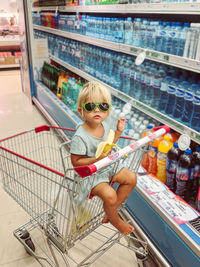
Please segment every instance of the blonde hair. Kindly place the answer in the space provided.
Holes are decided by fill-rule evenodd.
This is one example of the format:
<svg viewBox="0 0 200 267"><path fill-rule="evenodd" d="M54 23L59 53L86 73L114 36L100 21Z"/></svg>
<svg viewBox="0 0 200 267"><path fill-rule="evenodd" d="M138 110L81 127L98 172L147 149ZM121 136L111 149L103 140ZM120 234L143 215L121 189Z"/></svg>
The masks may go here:
<svg viewBox="0 0 200 267"><path fill-rule="evenodd" d="M91 82L86 83L80 91L78 96L77 105L77 109L81 107L85 103L88 98L92 99L96 97L102 96L104 100L105 101L110 104L111 104L111 95L108 89L100 83L98 82L91 81Z"/></svg>

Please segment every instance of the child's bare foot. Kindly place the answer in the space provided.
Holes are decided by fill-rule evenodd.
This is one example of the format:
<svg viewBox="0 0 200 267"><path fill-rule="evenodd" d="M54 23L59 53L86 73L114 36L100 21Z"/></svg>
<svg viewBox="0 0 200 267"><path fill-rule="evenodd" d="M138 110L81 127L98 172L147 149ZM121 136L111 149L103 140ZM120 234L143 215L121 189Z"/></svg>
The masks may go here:
<svg viewBox="0 0 200 267"><path fill-rule="evenodd" d="M116 227L122 234L127 235L131 233L132 231L133 233L134 228L133 226L127 223L122 220L119 221L121 222L117 225L116 226Z"/></svg>
<svg viewBox="0 0 200 267"><path fill-rule="evenodd" d="M102 221L102 223L108 223L109 221L109 219L107 215L105 215Z"/></svg>

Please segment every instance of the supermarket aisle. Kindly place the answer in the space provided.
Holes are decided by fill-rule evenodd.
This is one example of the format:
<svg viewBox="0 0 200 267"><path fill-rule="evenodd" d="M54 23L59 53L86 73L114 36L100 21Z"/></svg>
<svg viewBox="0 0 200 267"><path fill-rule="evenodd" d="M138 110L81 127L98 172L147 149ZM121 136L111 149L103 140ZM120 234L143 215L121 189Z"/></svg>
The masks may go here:
<svg viewBox="0 0 200 267"><path fill-rule="evenodd" d="M27 97L22 93L21 86L21 80L19 71L6 71L0 72L0 139L28 129L34 128L36 126L46 123L46 120L41 115L35 106L33 106ZM0 177L0 220L1 224L0 231L0 266L11 267L15 267L40 266L35 259L27 254L22 246L14 237L12 233L15 229L26 223L30 218L18 204L3 190L1 183L1 175ZM125 248L116 245L91 266L96 267L104 266L109 267L113 266L118 267L124 266L129 267L137 266L134 253L129 251ZM88 238L90 243L94 242L89 236ZM77 252L77 257L79 257L80 251Z"/></svg>

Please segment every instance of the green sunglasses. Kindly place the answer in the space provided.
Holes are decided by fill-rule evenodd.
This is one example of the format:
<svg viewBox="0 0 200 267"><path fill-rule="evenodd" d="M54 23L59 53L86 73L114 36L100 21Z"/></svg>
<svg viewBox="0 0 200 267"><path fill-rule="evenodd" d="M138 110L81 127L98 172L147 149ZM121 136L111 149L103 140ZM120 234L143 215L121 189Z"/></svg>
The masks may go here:
<svg viewBox="0 0 200 267"><path fill-rule="evenodd" d="M83 104L82 107L86 112L91 112L95 110L96 108L97 107L98 107L100 111L104 112L108 111L111 107L111 105L109 103L105 102L87 102Z"/></svg>

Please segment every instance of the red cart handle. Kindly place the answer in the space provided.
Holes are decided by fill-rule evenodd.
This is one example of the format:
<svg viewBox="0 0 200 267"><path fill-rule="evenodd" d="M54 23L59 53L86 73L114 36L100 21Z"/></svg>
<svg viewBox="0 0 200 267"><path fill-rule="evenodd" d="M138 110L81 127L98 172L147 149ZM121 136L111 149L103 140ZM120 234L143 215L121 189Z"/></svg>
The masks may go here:
<svg viewBox="0 0 200 267"><path fill-rule="evenodd" d="M141 139L121 149L113 154L110 155L92 164L84 166L74 167L74 170L82 177L90 176L98 170L102 169L102 168L107 166L113 163L117 160L118 160L125 155L131 153L135 150L136 150L140 147L141 147L158 137L170 131L170 128L167 126L162 126L158 127L155 127L156 131L149 135L144 137Z"/></svg>

